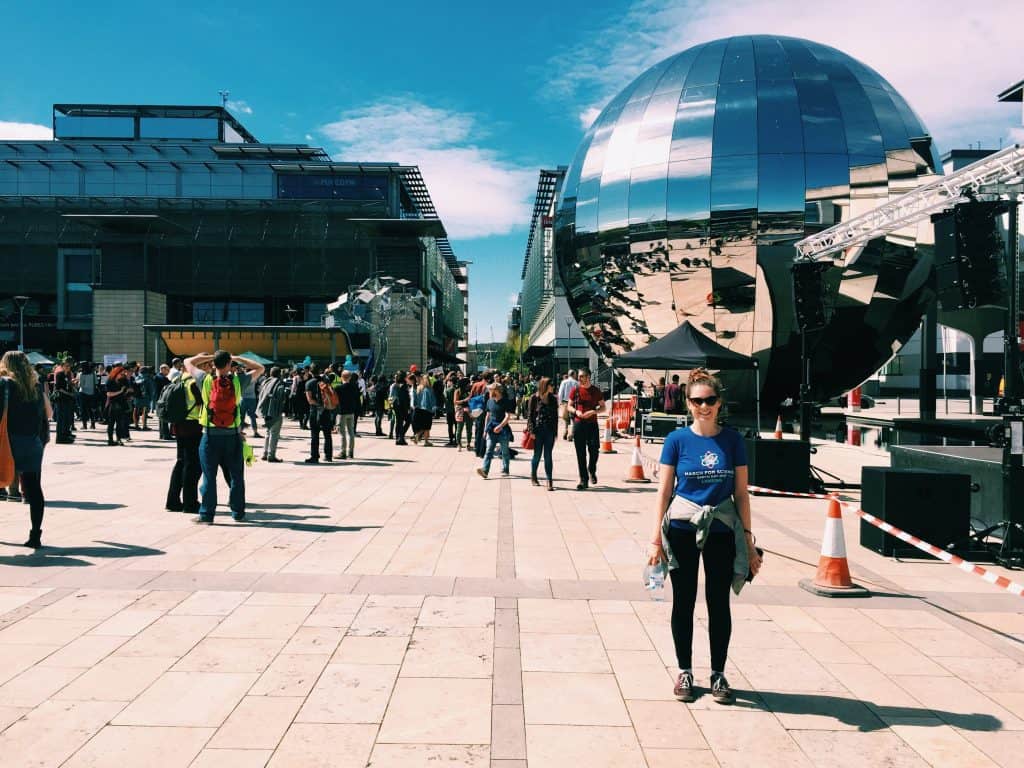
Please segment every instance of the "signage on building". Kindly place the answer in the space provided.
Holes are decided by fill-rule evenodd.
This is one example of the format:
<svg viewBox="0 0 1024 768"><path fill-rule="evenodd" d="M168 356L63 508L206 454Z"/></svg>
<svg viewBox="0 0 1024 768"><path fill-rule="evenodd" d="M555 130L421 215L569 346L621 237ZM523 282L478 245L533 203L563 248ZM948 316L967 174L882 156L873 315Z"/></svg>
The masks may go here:
<svg viewBox="0 0 1024 768"><path fill-rule="evenodd" d="M127 353L117 353L115 354L104 354L103 361L104 366L108 368L115 365L124 365L127 361Z"/></svg>

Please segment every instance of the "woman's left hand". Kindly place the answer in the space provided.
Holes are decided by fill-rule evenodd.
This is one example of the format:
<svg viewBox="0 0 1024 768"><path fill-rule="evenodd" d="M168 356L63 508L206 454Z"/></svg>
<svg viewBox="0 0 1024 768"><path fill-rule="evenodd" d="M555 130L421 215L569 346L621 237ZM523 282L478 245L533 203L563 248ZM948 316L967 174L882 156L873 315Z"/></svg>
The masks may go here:
<svg viewBox="0 0 1024 768"><path fill-rule="evenodd" d="M755 576L759 571L762 564L762 559L757 552L753 539L748 536L747 538L748 558L750 570Z"/></svg>

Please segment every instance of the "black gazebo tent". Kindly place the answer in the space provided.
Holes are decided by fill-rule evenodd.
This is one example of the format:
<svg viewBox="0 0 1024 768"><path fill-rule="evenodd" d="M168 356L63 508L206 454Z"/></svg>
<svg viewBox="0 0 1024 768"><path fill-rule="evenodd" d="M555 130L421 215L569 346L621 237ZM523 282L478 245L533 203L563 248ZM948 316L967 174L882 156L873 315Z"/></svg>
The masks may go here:
<svg viewBox="0 0 1024 768"><path fill-rule="evenodd" d="M696 329L685 320L680 326L646 347L615 357L614 368L642 368L662 370L689 370L700 367L718 370L754 370L756 377L756 407L757 433L760 434L760 384L757 360L733 351L719 344Z"/></svg>

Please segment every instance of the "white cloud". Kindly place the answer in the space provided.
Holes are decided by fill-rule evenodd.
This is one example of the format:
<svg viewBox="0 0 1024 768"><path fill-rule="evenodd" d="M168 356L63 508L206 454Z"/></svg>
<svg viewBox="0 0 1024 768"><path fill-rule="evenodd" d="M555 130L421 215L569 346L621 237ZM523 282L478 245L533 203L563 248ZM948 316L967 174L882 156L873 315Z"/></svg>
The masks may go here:
<svg viewBox="0 0 1024 768"><path fill-rule="evenodd" d="M528 225L532 196L536 181L536 169L513 162L494 150L480 144L484 134L475 115L428 106L413 98L394 98L384 100L343 114L339 120L322 126L321 133L338 144L337 159L357 161L392 161L419 166L439 215L452 238L469 239L503 234Z"/></svg>
<svg viewBox="0 0 1024 768"><path fill-rule="evenodd" d="M584 130L588 130L600 113L601 109L596 106L592 106L583 110L578 116L581 125Z"/></svg>
<svg viewBox="0 0 1024 768"><path fill-rule="evenodd" d="M252 115L253 111L252 107L244 100L228 100L226 104L227 107L230 111L241 114Z"/></svg>
<svg viewBox="0 0 1024 768"><path fill-rule="evenodd" d="M545 86L550 94L590 108L599 107L647 67L696 43L739 34L777 34L800 37L830 45L866 63L888 79L920 115L943 150L981 140L985 146L994 146L1020 119L1019 106L996 103L995 95L1024 75L1019 64L1020 31L1024 25L1024 4L1016 0L993 0L971 4L956 0L917 0L913 1L867 0L837 8L834 3L810 3L805 0L730 0L729 4L710 0L636 0L624 16L608 19L604 29L596 29L577 46L554 57L548 69L561 74Z"/></svg>
<svg viewBox="0 0 1024 768"><path fill-rule="evenodd" d="M37 124L5 121L0 120L0 139L11 140L51 140L53 137L52 127Z"/></svg>
<svg viewBox="0 0 1024 768"><path fill-rule="evenodd" d="M311 134L306 133L308 134L305 134L305 141L310 142L314 141L314 136Z"/></svg>

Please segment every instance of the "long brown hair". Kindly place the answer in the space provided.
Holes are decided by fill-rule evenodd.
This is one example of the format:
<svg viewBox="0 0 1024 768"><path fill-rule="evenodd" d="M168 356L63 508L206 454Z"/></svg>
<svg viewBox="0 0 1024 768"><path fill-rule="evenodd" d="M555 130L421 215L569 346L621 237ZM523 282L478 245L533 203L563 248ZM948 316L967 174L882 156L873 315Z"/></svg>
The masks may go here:
<svg viewBox="0 0 1024 768"><path fill-rule="evenodd" d="M20 391L23 401L34 401L38 396L37 386L38 376L25 354L20 351L13 350L5 353L0 361L0 376L7 377L11 379Z"/></svg>

